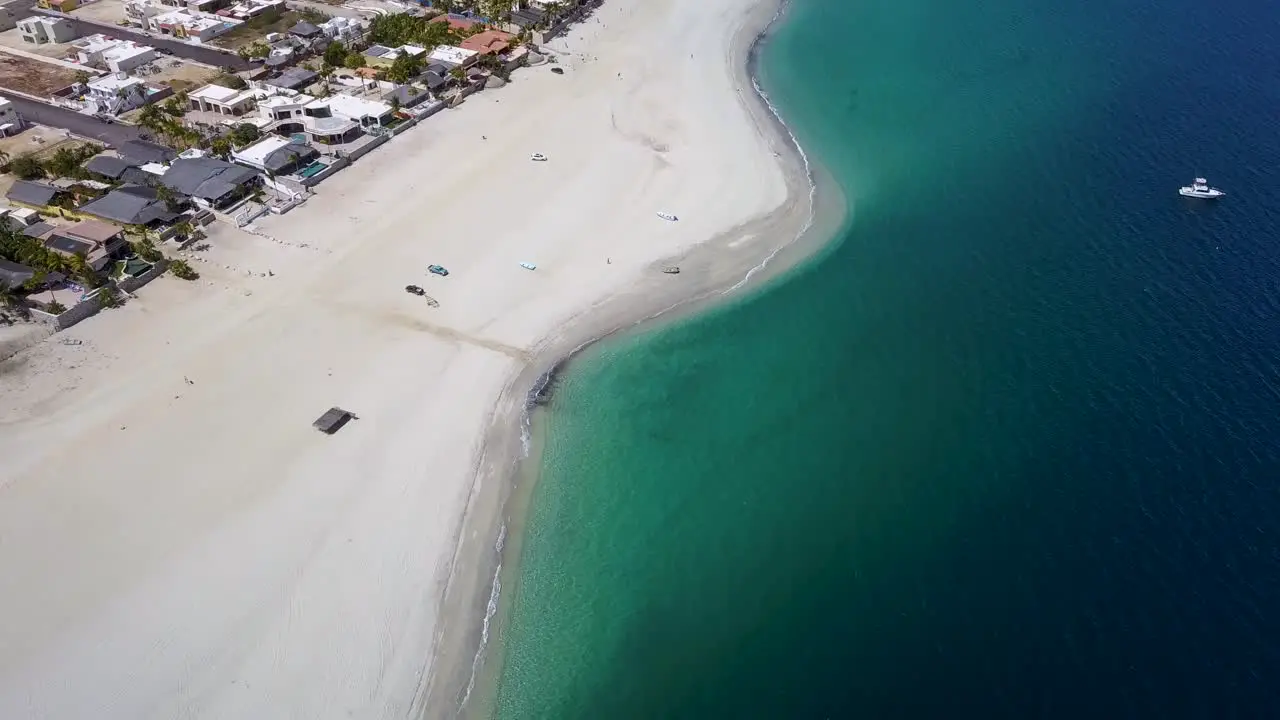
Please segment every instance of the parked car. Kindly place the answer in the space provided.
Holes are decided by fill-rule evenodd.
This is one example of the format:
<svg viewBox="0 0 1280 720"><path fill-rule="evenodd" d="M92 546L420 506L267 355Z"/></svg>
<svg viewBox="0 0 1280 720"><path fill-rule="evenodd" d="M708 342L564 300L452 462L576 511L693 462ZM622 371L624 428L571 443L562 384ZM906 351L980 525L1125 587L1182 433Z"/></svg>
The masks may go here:
<svg viewBox="0 0 1280 720"><path fill-rule="evenodd" d="M442 266L438 265L430 265L427 270L432 274L444 277L449 275L449 271Z"/></svg>
<svg viewBox="0 0 1280 720"><path fill-rule="evenodd" d="M419 296L425 295L425 290L419 286L413 285L409 285L405 287L406 292Z"/></svg>

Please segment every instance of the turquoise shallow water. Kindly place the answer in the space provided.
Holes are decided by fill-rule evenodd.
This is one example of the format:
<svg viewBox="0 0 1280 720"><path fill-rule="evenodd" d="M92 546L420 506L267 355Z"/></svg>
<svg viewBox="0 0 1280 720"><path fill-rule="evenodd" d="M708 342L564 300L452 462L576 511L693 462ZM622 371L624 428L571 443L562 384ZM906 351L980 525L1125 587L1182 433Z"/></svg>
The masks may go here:
<svg viewBox="0 0 1280 720"><path fill-rule="evenodd" d="M1083 0L1079 3L800 0L763 55L763 81L805 144L846 190L854 217L827 254L758 295L655 332L603 343L572 363L551 404L542 478L534 493L502 646L496 713L499 718L852 717L1271 717L1280 703L1280 628L1271 609L1280 601L1280 422L1277 418L1280 290L1280 135L1277 131L1280 7L1207 5L1186 0ZM1183 201L1173 191L1199 172L1232 192L1218 205Z"/></svg>

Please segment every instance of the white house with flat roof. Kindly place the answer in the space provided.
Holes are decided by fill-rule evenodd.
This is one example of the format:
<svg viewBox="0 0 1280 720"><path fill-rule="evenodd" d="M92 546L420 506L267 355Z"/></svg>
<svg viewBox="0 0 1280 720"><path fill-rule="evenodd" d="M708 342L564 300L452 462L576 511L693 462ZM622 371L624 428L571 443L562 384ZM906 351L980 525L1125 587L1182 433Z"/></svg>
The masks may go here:
<svg viewBox="0 0 1280 720"><path fill-rule="evenodd" d="M102 34L95 34L80 39L73 43L78 61L82 64L98 68L104 68L112 72L127 72L158 58L154 48L129 41L109 38Z"/></svg>
<svg viewBox="0 0 1280 720"><path fill-rule="evenodd" d="M339 93L312 101L304 109L304 114L310 114L314 111L318 112L326 108L332 116L344 118L356 123L363 129L384 126L393 119L393 107L384 102L351 96Z"/></svg>
<svg viewBox="0 0 1280 720"><path fill-rule="evenodd" d="M12 102L5 98L0 98L0 136L7 136L15 134L21 131L23 127L23 122Z"/></svg>
<svg viewBox="0 0 1280 720"><path fill-rule="evenodd" d="M30 16L16 23L17 27L24 42L35 44L60 43L71 42L76 36L76 32L71 22L64 18L37 16Z"/></svg>
<svg viewBox="0 0 1280 720"><path fill-rule="evenodd" d="M251 89L237 90L213 84L208 84L188 94L191 109L238 117L251 111L254 105L255 97L255 91Z"/></svg>
<svg viewBox="0 0 1280 720"><path fill-rule="evenodd" d="M145 105L151 91L142 80L120 73L95 78L88 83L85 101L85 109L93 113L101 113L116 115Z"/></svg>
<svg viewBox="0 0 1280 720"><path fill-rule="evenodd" d="M141 18L145 23L144 27L151 31L181 39L188 39L203 42L210 40L229 31L240 24L240 20L183 9Z"/></svg>
<svg viewBox="0 0 1280 720"><path fill-rule="evenodd" d="M455 46L438 46L429 53L428 57L429 61L443 63L452 66L468 66L477 60L479 52Z"/></svg>

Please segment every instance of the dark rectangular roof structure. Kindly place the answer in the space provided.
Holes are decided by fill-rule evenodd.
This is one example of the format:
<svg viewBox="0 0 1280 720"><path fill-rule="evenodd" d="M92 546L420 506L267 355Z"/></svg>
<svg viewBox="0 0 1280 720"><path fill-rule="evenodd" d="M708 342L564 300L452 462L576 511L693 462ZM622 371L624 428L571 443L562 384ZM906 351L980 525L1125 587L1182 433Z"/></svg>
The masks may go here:
<svg viewBox="0 0 1280 720"><path fill-rule="evenodd" d="M51 249L73 255L79 254L87 256L89 252L93 251L93 247L90 243L83 241L74 239L58 233L54 233L47 238L44 244Z"/></svg>
<svg viewBox="0 0 1280 720"><path fill-rule="evenodd" d="M123 142L117 150L121 155L139 165L152 162L162 164L170 162L178 156L177 152L171 148L152 142L137 140Z"/></svg>
<svg viewBox="0 0 1280 720"><path fill-rule="evenodd" d="M405 108L412 107L420 102L429 96L428 90L409 85L401 85L383 95L383 100L389 103L393 101L399 102L400 106ZM431 87L429 79L425 79L429 87Z"/></svg>
<svg viewBox="0 0 1280 720"><path fill-rule="evenodd" d="M368 57L382 57L392 50L391 48L384 46L375 44L370 46L363 51L363 54Z"/></svg>
<svg viewBox="0 0 1280 720"><path fill-rule="evenodd" d="M541 21L546 16L543 12L532 8L513 10L510 15L511 22L516 25L522 28L529 28Z"/></svg>
<svg viewBox="0 0 1280 720"><path fill-rule="evenodd" d="M289 33L298 37L309 38L317 36L322 32L317 26L305 21L300 21L290 29Z"/></svg>
<svg viewBox="0 0 1280 720"><path fill-rule="evenodd" d="M285 71L278 77L266 80L265 84L292 90L299 90L315 81L318 76L316 72L300 67L292 67Z"/></svg>
<svg viewBox="0 0 1280 720"><path fill-rule="evenodd" d="M426 85L429 90L434 91L444 86L448 81L444 76L434 71L429 71L421 77L421 81Z"/></svg>
<svg viewBox="0 0 1280 720"><path fill-rule="evenodd" d="M84 169L92 173L115 180L121 179L127 169L138 167L138 163L119 157L103 154L92 157L85 165Z"/></svg>
<svg viewBox="0 0 1280 720"><path fill-rule="evenodd" d="M148 186L127 185L117 189L77 209L81 212L99 218L129 225L146 225L157 221L168 222L178 217L178 213L171 212L165 203L159 199L157 190Z"/></svg>
<svg viewBox="0 0 1280 720"><path fill-rule="evenodd" d="M264 168L273 173L279 173L290 167L298 167L319 157L320 153L314 148L308 145L292 142L267 154L263 162Z"/></svg>
<svg viewBox="0 0 1280 720"><path fill-rule="evenodd" d="M30 205L43 206L49 205L60 191L50 185L23 180L17 180L6 195L9 200Z"/></svg>
<svg viewBox="0 0 1280 720"><path fill-rule="evenodd" d="M35 276L35 271L27 266L1 258L0 259L0 285L7 289L17 288Z"/></svg>
<svg viewBox="0 0 1280 720"><path fill-rule="evenodd" d="M210 157L197 157L195 158L180 158L174 161L169 169L160 179L161 184L179 193L209 201L216 201L230 194L257 176L257 171Z"/></svg>
<svg viewBox="0 0 1280 720"><path fill-rule="evenodd" d="M34 238L41 238L55 229L55 226L47 222L39 221L22 229L21 234Z"/></svg>
<svg viewBox="0 0 1280 720"><path fill-rule="evenodd" d="M352 413L337 407L334 407L327 411L314 422L313 426L322 432L332 435L344 426L347 422L355 417Z"/></svg>

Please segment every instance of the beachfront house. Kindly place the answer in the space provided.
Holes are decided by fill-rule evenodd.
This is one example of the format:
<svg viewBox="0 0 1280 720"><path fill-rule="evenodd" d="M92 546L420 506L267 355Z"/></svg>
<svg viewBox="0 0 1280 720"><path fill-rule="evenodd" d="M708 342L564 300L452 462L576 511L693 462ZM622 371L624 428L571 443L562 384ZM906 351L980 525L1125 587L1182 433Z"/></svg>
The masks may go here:
<svg viewBox="0 0 1280 720"><path fill-rule="evenodd" d="M428 55L429 62L442 64L450 68L461 66L466 67L477 61L479 56L477 51L454 46L440 46L433 49Z"/></svg>
<svg viewBox="0 0 1280 720"><path fill-rule="evenodd" d="M159 191L153 186L129 183L114 189L109 193L77 209L78 213L141 229L158 229L173 223L181 214L175 210L185 204L187 199L180 197L171 199L173 206L161 199Z"/></svg>
<svg viewBox="0 0 1280 720"><path fill-rule="evenodd" d="M489 29L466 38L459 43L459 48L475 51L479 56L500 55L506 53L515 37L512 33Z"/></svg>
<svg viewBox="0 0 1280 720"><path fill-rule="evenodd" d="M56 228L45 237L44 246L67 257L78 256L84 258L92 269L100 271L107 267L114 259L122 259L127 252L128 247L122 228L96 220L85 220L68 227Z"/></svg>
<svg viewBox="0 0 1280 720"><path fill-rule="evenodd" d="M276 176L288 175L298 172L319 158L319 152L311 146L281 136L269 136L232 154L232 159L236 162L251 168Z"/></svg>
<svg viewBox="0 0 1280 720"><path fill-rule="evenodd" d="M186 153L175 160L159 178L159 183L172 191L190 197L198 206L221 210L228 207L251 194L260 185L260 178L257 172L251 169L210 157Z"/></svg>

